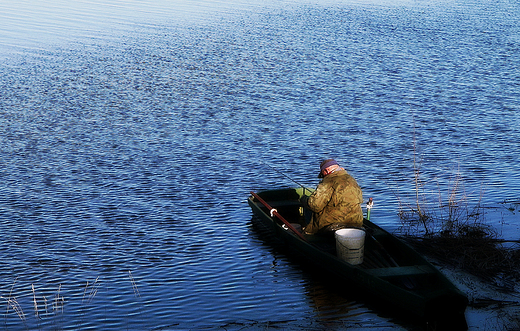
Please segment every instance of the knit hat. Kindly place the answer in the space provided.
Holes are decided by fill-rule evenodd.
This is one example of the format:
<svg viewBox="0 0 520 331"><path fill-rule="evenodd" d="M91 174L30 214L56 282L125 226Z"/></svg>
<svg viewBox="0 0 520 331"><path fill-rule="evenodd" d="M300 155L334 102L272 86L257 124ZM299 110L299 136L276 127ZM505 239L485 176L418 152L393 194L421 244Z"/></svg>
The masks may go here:
<svg viewBox="0 0 520 331"><path fill-rule="evenodd" d="M329 167L333 165L339 165L338 162L333 159L327 159L323 161L322 161L320 165L320 172L318 176L318 178L323 178L323 170L324 170Z"/></svg>

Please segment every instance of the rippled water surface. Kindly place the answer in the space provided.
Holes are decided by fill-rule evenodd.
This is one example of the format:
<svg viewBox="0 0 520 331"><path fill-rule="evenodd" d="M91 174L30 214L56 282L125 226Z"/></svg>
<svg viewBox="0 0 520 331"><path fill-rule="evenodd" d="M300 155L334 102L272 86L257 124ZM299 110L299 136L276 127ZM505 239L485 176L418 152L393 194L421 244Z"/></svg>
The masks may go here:
<svg viewBox="0 0 520 331"><path fill-rule="evenodd" d="M142 330L175 329L263 329L272 328L328 330L361 327L397 329L414 327L342 295L263 241L251 226L252 214L245 200L251 190L295 185L270 166L309 186L317 185L317 166L323 157L336 157L358 180L365 194L377 200L371 219L392 230L399 226L397 197L413 192L413 146L424 180L442 193L458 173L469 198L494 207L486 219L506 238L519 238L517 207L520 200L520 51L519 4L509 0L411 1L204 1L190 2L97 0L99 1L0 1L0 294L5 308L0 323L4 329L119 329Z"/></svg>

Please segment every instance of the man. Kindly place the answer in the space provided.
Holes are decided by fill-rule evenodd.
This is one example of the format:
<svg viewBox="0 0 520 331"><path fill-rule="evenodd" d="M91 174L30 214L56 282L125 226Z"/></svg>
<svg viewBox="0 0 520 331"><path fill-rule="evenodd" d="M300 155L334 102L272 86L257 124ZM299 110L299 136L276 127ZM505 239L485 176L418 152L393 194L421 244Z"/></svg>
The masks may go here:
<svg viewBox="0 0 520 331"><path fill-rule="evenodd" d="M353 177L333 159L326 159L320 165L320 173L318 177L323 179L318 185L315 191L309 196L303 196L301 199L302 204L313 212L310 223L303 229L306 234L326 233L335 231L342 228L349 227L361 227L363 223L363 215L361 207L362 200L362 193L361 189Z"/></svg>

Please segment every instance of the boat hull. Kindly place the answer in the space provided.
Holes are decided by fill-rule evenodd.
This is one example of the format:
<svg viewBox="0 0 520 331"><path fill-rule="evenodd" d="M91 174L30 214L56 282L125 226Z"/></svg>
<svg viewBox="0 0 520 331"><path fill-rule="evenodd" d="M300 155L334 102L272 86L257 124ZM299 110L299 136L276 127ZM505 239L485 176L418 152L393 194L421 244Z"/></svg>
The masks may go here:
<svg viewBox="0 0 520 331"><path fill-rule="evenodd" d="M365 239L365 254L363 263L359 265L349 264L336 256L334 238L317 235L303 235L295 233L276 217L271 215L273 209L288 223L304 225L305 220L299 198L304 193L302 188L263 191L249 197L248 202L256 219L289 249L305 262L345 284L355 285L356 289L369 293L373 297L386 302L393 307L422 318L434 318L440 316L462 316L468 303L466 296L460 291L441 273L425 259L405 243L370 221L365 220L364 225L367 235Z"/></svg>

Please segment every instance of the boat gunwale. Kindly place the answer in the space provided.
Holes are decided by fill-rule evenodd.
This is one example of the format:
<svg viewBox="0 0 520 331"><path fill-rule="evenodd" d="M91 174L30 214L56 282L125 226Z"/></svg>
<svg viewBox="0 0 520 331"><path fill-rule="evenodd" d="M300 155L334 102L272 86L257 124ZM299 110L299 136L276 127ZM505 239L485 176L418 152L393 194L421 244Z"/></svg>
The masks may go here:
<svg viewBox="0 0 520 331"><path fill-rule="evenodd" d="M426 311L436 304L442 297L457 301L463 314L468 302L467 297L436 268L407 244L401 241L391 234L371 221L365 219L364 222L368 227L376 230L378 239L385 238L399 245L399 249L406 249L413 253L419 264L408 266L373 268L357 265L352 265L342 260L336 256L317 247L312 235L305 235L310 239L306 242L290 231L284 228L267 213L267 209L260 206L252 195L248 198L248 202L254 213L264 224L269 225L276 235L281 238L289 248L303 255L318 256L319 258L312 259L313 264L323 267L340 278L349 278L361 282L364 287L378 296L388 301L394 299L395 293L399 293L408 303L406 308L419 316L424 316ZM424 293L409 291L393 284L392 280L410 276L425 277L435 277L438 287ZM278 203L277 207L290 206L298 206L299 202L291 199L289 204ZM258 194L285 190L289 191L292 189L282 189L280 190L267 190L258 192ZM261 214L256 214L255 210ZM428 298L429 294L433 298Z"/></svg>

